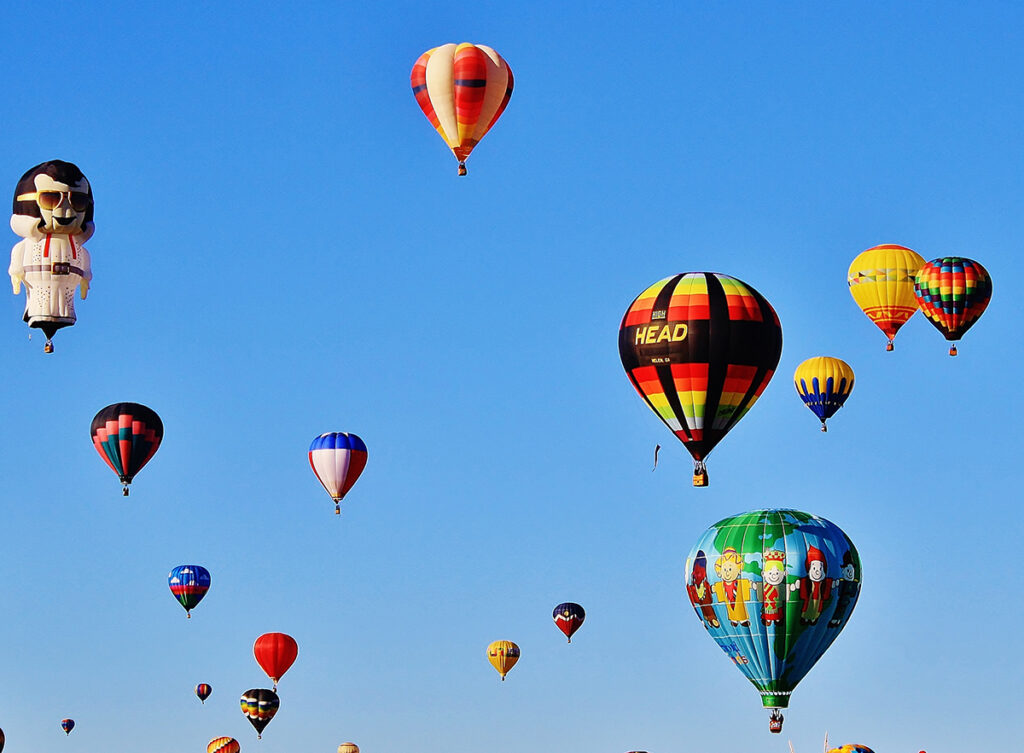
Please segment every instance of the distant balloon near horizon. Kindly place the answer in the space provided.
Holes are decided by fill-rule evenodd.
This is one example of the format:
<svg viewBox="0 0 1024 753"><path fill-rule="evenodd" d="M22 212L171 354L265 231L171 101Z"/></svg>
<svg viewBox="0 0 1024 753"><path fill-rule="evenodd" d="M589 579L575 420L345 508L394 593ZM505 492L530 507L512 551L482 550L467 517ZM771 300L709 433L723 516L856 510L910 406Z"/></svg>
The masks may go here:
<svg viewBox="0 0 1024 753"><path fill-rule="evenodd" d="M292 637L283 633L266 633L256 639L253 649L255 660L273 682L275 692L279 680L293 664L298 654L298 645Z"/></svg>
<svg viewBox="0 0 1024 753"><path fill-rule="evenodd" d="M874 753L874 751L867 746L856 744L846 744L833 748L829 749L828 753Z"/></svg>
<svg viewBox="0 0 1024 753"><path fill-rule="evenodd" d="M338 746L337 753L359 753L359 746L352 742L345 742Z"/></svg>
<svg viewBox="0 0 1024 753"><path fill-rule="evenodd" d="M240 745L234 738L223 736L215 738L208 743L207 749L207 753L240 753Z"/></svg>
<svg viewBox="0 0 1024 753"><path fill-rule="evenodd" d="M976 323L988 306L992 296L992 281L988 272L979 262L961 257L948 256L935 259L924 264L915 277L914 292L920 308L927 319L947 340L954 343L949 350L949 356L957 356L956 342Z"/></svg>
<svg viewBox="0 0 1024 753"><path fill-rule="evenodd" d="M93 418L90 429L90 435L95 448L108 467L118 475L123 487L123 496L129 496L129 486L134 478L156 453L162 441L164 431L161 419L151 408L137 403L128 402L111 404L100 410Z"/></svg>
<svg viewBox="0 0 1024 753"><path fill-rule="evenodd" d="M262 738L262 732L274 717L279 709L280 699L274 691L267 689L251 689L244 692L240 699L240 707L245 717L256 730L258 734L258 740Z"/></svg>
<svg viewBox="0 0 1024 753"><path fill-rule="evenodd" d="M368 458L368 450L362 439L353 433L341 432L329 432L320 435L313 440L308 451L308 458L312 469L317 478L336 504L336 514L340 514L340 503L355 484L365 468Z"/></svg>
<svg viewBox="0 0 1024 753"><path fill-rule="evenodd" d="M693 486L707 486L708 477L704 462L712 450L755 404L774 374L782 351L782 327L772 305L750 285L736 278L712 272L689 272L668 277L648 287L630 303L620 325L618 342L621 363L637 393L691 454L694 461Z"/></svg>
<svg viewBox="0 0 1024 753"><path fill-rule="evenodd" d="M886 351L894 351L893 341L898 331L913 315L919 308L914 293L914 277L924 263L923 257L906 247L893 244L884 244L862 251L852 262L848 271L848 283L850 292L856 303L864 313L887 337Z"/></svg>
<svg viewBox="0 0 1024 753"><path fill-rule="evenodd" d="M520 650L517 644L506 640L497 640L488 645L487 652L488 660L504 681L506 675L515 665L520 657Z"/></svg>
<svg viewBox="0 0 1024 753"><path fill-rule="evenodd" d="M430 49L418 58L413 67L410 78L412 89L421 110L458 160L458 172L461 177L467 174L466 161L477 144L501 116L510 99L514 85L513 73L505 60L491 47L466 43L449 43Z"/></svg>
<svg viewBox="0 0 1024 753"><path fill-rule="evenodd" d="M191 618L190 611L197 606L209 590L211 583L211 577L209 572L205 567L198 565L179 565L171 570L168 576L168 583L171 593L186 611L187 618Z"/></svg>
<svg viewBox="0 0 1024 753"><path fill-rule="evenodd" d="M70 735L70 732L74 729L75 725L75 720L68 718L66 718L61 721L61 727L63 731L65 731L66 735Z"/></svg>
<svg viewBox="0 0 1024 753"><path fill-rule="evenodd" d="M204 705L206 699L209 698L212 693L212 686L206 683L200 683L195 688L195 694L201 701Z"/></svg>
<svg viewBox="0 0 1024 753"><path fill-rule="evenodd" d="M843 359L825 356L818 356L806 360L799 365L794 374L794 384L798 395L804 403L821 421L821 432L827 432L826 420L831 417L842 407L852 391L854 384L854 371Z"/></svg>
<svg viewBox="0 0 1024 753"><path fill-rule="evenodd" d="M571 602L568 602L557 605L554 609L552 615L554 621L556 625L567 638L567 642L571 643L571 639L573 635L582 625L585 619L586 615L584 608L579 604Z"/></svg>
<svg viewBox="0 0 1024 753"><path fill-rule="evenodd" d="M686 592L697 616L713 640L760 693L763 707L772 711L770 731L781 732L782 723L781 709L787 708L793 690L846 626L860 593L862 571L859 556L851 540L838 526L823 518L793 509L766 509L726 517L705 531L687 555L685 577Z"/></svg>

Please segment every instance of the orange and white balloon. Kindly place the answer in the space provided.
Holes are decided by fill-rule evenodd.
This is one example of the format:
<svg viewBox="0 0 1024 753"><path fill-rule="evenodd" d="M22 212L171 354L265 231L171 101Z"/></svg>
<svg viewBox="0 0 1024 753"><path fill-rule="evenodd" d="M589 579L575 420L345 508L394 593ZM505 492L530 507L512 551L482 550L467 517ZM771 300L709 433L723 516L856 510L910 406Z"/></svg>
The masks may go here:
<svg viewBox="0 0 1024 753"><path fill-rule="evenodd" d="M502 114L511 96L514 82L512 72L505 60L491 47L466 43L450 43L429 50L419 57L411 71L411 86L421 109L459 161L459 175L466 175L465 162L473 149Z"/></svg>

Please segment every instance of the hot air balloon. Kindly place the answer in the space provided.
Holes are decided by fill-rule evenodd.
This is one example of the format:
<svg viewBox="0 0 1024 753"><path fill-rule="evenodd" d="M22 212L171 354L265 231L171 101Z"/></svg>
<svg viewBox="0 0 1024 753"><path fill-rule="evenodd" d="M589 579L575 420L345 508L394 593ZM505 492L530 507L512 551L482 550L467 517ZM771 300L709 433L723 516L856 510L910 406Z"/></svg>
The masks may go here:
<svg viewBox="0 0 1024 753"><path fill-rule="evenodd" d="M168 577L169 587L173 595L186 610L187 618L190 618L190 610L196 607L209 590L211 583L211 576L207 569L198 565L180 565L171 570Z"/></svg>
<svg viewBox="0 0 1024 753"><path fill-rule="evenodd" d="M831 417L841 408L852 391L854 384L854 372L846 362L834 357L820 356L805 360L799 365L794 374L794 383L798 394L805 404L821 420L821 432L827 432L826 420Z"/></svg>
<svg viewBox="0 0 1024 753"><path fill-rule="evenodd" d="M855 744L846 744L841 746L829 749L827 753L874 753L871 749L866 746Z"/></svg>
<svg viewBox="0 0 1024 753"><path fill-rule="evenodd" d="M556 625L566 636L570 644L571 638L583 623L585 619L585 610L581 605L570 602L560 604L554 608L552 616Z"/></svg>
<svg viewBox="0 0 1024 753"><path fill-rule="evenodd" d="M488 659L493 666L499 673L503 682L507 673L517 662L520 656L520 649L515 643L505 640L497 640L488 645L487 651Z"/></svg>
<svg viewBox="0 0 1024 753"><path fill-rule="evenodd" d="M233 738L224 736L216 738L210 741L207 748L207 753L240 753L240 744Z"/></svg>
<svg viewBox="0 0 1024 753"><path fill-rule="evenodd" d="M163 435L163 426L159 416L151 409L138 403L116 403L101 409L92 420L90 432L95 448L106 463L119 477L123 485L123 496L129 496L129 486L135 476L148 462L159 448Z"/></svg>
<svg viewBox="0 0 1024 753"><path fill-rule="evenodd" d="M57 330L76 323L74 303L76 288L80 290L81 298L86 299L92 277L89 253L83 244L93 235L93 196L89 182L75 164L53 159L33 167L22 176L15 190L11 226L15 233L23 238L12 250L9 272L14 294L18 295L23 284L26 289L26 306L23 318L30 327L42 329L47 338L43 352L53 353L52 339Z"/></svg>
<svg viewBox="0 0 1024 753"><path fill-rule="evenodd" d="M275 692L278 681L294 662L298 653L298 647L296 642L291 636L281 633L269 633L261 635L255 642L253 649L256 660L261 667L273 682Z"/></svg>
<svg viewBox="0 0 1024 753"><path fill-rule="evenodd" d="M5 743L5 735L2 729L0 729L0 753L2 753Z"/></svg>
<svg viewBox="0 0 1024 753"><path fill-rule="evenodd" d="M195 693L204 705L206 699L212 694L212 687L206 683L200 683L195 688Z"/></svg>
<svg viewBox="0 0 1024 753"><path fill-rule="evenodd" d="M898 245L886 244L867 249L854 259L848 271L848 282L851 294L859 307L887 336L887 351L893 351L893 340L899 330L917 310L918 306L914 294L914 277L924 262L923 258L910 249Z"/></svg>
<svg viewBox="0 0 1024 753"><path fill-rule="evenodd" d="M66 735L70 735L70 732L74 729L75 725L74 719L66 718L61 721L61 728L65 731Z"/></svg>
<svg viewBox="0 0 1024 753"><path fill-rule="evenodd" d="M922 266L915 279L914 290L919 306L932 325L949 341L958 341L972 327L988 306L992 293L992 280L986 269L979 263L970 259L958 257L944 257L927 262ZM955 343L949 350L950 357L958 354Z"/></svg>
<svg viewBox="0 0 1024 753"><path fill-rule="evenodd" d="M726 275L700 272L680 274L661 280L640 294L627 309L619 330L619 351L624 369L637 392L683 444L694 458L693 486L707 486L707 474L704 462L710 452L754 404L772 378L782 350L782 329L775 311L765 298L746 283Z"/></svg>
<svg viewBox="0 0 1024 753"><path fill-rule="evenodd" d="M280 703L278 695L273 691L265 689L249 689L241 696L240 703L242 712L258 733L258 739L261 739L262 732L276 714L279 708Z"/></svg>
<svg viewBox="0 0 1024 753"><path fill-rule="evenodd" d="M359 753L359 747L354 743L350 742L346 742L338 746L337 753Z"/></svg>
<svg viewBox="0 0 1024 753"><path fill-rule="evenodd" d="M459 176L466 175L465 162L473 149L502 114L511 96L514 82L512 72L507 63L490 47L465 43L458 44L450 43L429 50L419 57L411 71L411 86L417 102L429 121L452 151L458 161Z"/></svg>
<svg viewBox="0 0 1024 753"><path fill-rule="evenodd" d="M336 504L336 514L340 514L340 502L354 485L365 467L368 456L366 445L357 435L343 432L332 432L320 435L312 441L308 452L309 461L315 475Z"/></svg>
<svg viewBox="0 0 1024 753"><path fill-rule="evenodd" d="M772 711L771 732L781 731L781 709L787 708L792 691L847 624L860 592L861 568L858 552L844 532L828 520L795 510L758 510L723 519L702 534L686 560L686 589L692 605L708 633L761 694L763 706Z"/></svg>

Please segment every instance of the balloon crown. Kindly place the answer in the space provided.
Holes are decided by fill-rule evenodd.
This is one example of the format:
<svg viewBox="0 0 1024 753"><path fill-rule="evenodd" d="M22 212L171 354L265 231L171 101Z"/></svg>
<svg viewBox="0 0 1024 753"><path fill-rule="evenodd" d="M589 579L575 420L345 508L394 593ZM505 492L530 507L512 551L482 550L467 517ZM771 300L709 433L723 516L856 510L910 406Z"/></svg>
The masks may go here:
<svg viewBox="0 0 1024 753"><path fill-rule="evenodd" d="M773 562L785 562L785 552L778 550L772 550L766 553L765 558L766 563Z"/></svg>

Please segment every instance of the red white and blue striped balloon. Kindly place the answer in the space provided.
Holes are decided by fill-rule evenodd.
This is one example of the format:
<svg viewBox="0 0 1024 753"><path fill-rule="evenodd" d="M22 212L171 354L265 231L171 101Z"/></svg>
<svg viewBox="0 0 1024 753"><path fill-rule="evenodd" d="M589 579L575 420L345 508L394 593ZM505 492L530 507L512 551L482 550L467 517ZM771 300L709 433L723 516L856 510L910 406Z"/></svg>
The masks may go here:
<svg viewBox="0 0 1024 753"><path fill-rule="evenodd" d="M330 432L321 435L314 439L309 448L309 461L315 475L336 504L336 514L340 514L340 502L356 482L365 467L367 460L367 448L363 441L355 434L342 432Z"/></svg>

